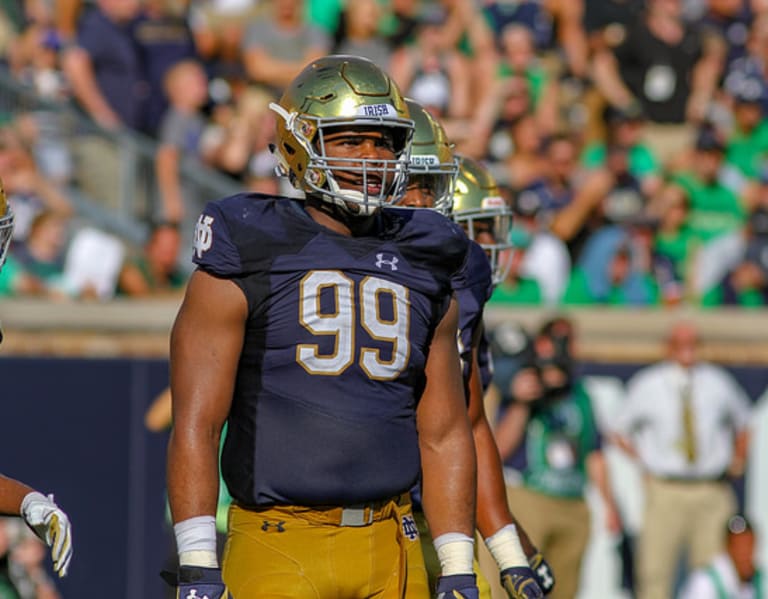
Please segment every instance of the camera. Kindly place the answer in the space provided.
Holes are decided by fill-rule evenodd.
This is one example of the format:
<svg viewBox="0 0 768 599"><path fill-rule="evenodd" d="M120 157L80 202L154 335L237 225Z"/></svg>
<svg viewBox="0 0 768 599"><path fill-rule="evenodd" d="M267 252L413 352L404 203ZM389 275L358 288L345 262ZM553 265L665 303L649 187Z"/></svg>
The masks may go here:
<svg viewBox="0 0 768 599"><path fill-rule="evenodd" d="M492 349L496 355L513 360L516 366L515 373L528 369L534 370L543 392L534 402L546 401L560 399L570 391L573 385L575 365L571 351L572 325L567 319L559 317L546 322L533 337L517 324L505 323L496 328L492 340Z"/></svg>

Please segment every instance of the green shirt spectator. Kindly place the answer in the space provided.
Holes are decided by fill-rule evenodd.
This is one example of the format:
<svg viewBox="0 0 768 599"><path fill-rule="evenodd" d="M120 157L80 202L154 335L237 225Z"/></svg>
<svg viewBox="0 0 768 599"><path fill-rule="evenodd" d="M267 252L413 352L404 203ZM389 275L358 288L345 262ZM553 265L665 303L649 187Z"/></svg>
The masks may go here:
<svg viewBox="0 0 768 599"><path fill-rule="evenodd" d="M716 180L708 182L698 177L693 173L683 173L675 177L675 181L685 188L689 195L690 201L690 211L687 223L692 233L701 241L705 242L721 235L738 229L744 224L746 217L745 210L736 194Z"/></svg>
<svg viewBox="0 0 768 599"><path fill-rule="evenodd" d="M610 226L597 231L587 240L578 263L573 270L562 301L565 305L597 305L643 306L659 304L659 293L657 284L650 273L639 269L633 255L636 250L626 232L619 226Z"/></svg>
<svg viewBox="0 0 768 599"><path fill-rule="evenodd" d="M656 175L660 173L661 168L659 162L649 148L644 145L635 145L629 149L628 153L629 165L629 172L640 179L650 175ZM581 162L586 168L591 169L601 167L605 164L607 153L607 147L605 143L599 142L595 142L586 146L581 157Z"/></svg>
<svg viewBox="0 0 768 599"><path fill-rule="evenodd" d="M538 402L532 407L530 419L526 428L525 447L526 466L523 471L523 480L526 487L549 496L569 498L582 498L587 484L586 459L591 452L600 449L600 440L589 397L582 383L577 382L566 398Z"/></svg>
<svg viewBox="0 0 768 599"><path fill-rule="evenodd" d="M768 153L768 120L762 120L755 128L750 131L736 130L727 142L726 149L725 161L736 168L745 176L751 179L757 178L761 170L763 161Z"/></svg>
<svg viewBox="0 0 768 599"><path fill-rule="evenodd" d="M533 279L522 277L512 282L506 281L498 285L489 300L489 304L526 305L542 305L542 295L540 287L537 281Z"/></svg>

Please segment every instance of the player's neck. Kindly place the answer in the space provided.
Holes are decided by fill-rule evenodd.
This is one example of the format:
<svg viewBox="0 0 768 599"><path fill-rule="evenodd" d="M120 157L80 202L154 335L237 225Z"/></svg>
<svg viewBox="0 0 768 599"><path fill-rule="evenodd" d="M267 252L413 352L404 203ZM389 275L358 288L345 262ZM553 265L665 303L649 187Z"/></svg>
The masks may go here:
<svg viewBox="0 0 768 599"><path fill-rule="evenodd" d="M305 202L305 210L315 222L336 233L346 236L364 236L370 231L374 223L374 217L360 217L349 214L342 209L327 202L319 201L308 198Z"/></svg>

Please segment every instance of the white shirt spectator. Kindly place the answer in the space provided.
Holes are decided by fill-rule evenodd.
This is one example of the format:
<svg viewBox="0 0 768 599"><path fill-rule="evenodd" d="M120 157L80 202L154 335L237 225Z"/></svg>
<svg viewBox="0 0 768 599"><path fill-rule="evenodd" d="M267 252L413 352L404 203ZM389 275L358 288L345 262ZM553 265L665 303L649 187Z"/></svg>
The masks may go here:
<svg viewBox="0 0 768 599"><path fill-rule="evenodd" d="M523 276L535 279L540 287L543 301L545 305L556 305L561 299L570 274L571 262L566 246L560 239L548 232L537 232L526 251L521 270Z"/></svg>
<svg viewBox="0 0 768 599"><path fill-rule="evenodd" d="M677 599L760 599L754 584L741 582L731 560L727 554L721 554L714 559L710 567L697 570L692 573Z"/></svg>
<svg viewBox="0 0 768 599"><path fill-rule="evenodd" d="M705 363L697 363L687 371L676 363L666 361L648 367L640 371L628 382L626 398L617 416L615 427L617 433L631 439L645 469L653 475L661 478L716 479L724 474L733 458L734 433L746 428L749 420L750 404L748 397L730 374L720 367ZM683 445L682 388L691 376L691 398L694 417L694 436L697 450L694 462L688 463Z"/></svg>

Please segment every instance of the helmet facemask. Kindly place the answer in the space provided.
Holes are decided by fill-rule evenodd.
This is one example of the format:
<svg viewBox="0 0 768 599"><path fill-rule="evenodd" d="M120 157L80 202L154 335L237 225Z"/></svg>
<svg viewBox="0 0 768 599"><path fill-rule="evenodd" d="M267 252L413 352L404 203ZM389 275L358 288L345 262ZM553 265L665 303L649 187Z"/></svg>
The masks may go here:
<svg viewBox="0 0 768 599"><path fill-rule="evenodd" d="M463 226L469 238L478 243L488 256L492 270L493 284L497 285L505 279L509 271L511 263L507 253L513 246L509 239L512 217L512 212L502 197L496 196L484 197L482 202L484 207L464 210L453 214L454 220ZM487 241L483 233L487 233L493 238L492 242Z"/></svg>
<svg viewBox="0 0 768 599"><path fill-rule="evenodd" d="M281 154L289 151L289 146L277 147L282 172L290 175L292 184L310 195L316 195L355 216L368 216L382 206L395 203L403 196L406 188L413 124L409 119L398 117L388 105L377 105L387 114L375 116L316 117L295 112L289 113L277 104L270 104L271 109L284 119L287 131L307 154L306 169L300 181L297 173L288 167L289 159ZM366 131L378 131L390 140L394 159L334 157L327 154L327 137L343 131L352 134L358 130L363 136ZM337 173L342 173L360 189L347 188ZM371 106L360 106L363 112Z"/></svg>

